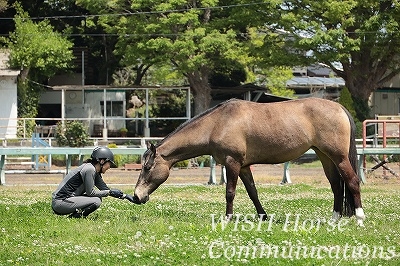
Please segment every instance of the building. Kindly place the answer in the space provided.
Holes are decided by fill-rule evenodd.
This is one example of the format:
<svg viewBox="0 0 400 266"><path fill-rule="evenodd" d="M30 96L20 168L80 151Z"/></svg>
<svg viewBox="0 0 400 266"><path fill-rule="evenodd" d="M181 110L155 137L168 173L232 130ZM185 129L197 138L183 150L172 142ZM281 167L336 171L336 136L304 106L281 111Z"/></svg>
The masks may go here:
<svg viewBox="0 0 400 266"><path fill-rule="evenodd" d="M8 51L2 50L4 51L0 51L0 90L1 94L0 101L1 108L0 109L0 138L16 138L17 134L17 119L18 115L17 100L17 78L20 73L20 71L10 69L8 65L9 55Z"/></svg>

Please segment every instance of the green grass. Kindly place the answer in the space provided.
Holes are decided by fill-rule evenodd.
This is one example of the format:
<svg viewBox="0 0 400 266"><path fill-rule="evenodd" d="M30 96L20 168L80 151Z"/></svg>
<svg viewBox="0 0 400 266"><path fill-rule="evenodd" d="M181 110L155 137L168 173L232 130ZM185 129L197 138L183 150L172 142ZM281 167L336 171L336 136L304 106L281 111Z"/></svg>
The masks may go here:
<svg viewBox="0 0 400 266"><path fill-rule="evenodd" d="M258 186L260 199L269 215L269 220L259 225L257 219L249 219L255 210L242 185L239 185L234 204L234 213L249 216L240 218L226 225L217 221L225 211L224 186L162 186L152 194L149 202L143 205L133 205L128 202L111 198L104 199L101 208L86 219L70 219L53 214L50 207L51 187L0 186L0 244L0 265L206 265L399 265L400 244L400 227L398 215L399 194L397 185L364 185L362 191L367 218L364 229L356 227L354 218L342 218L339 228L329 222L333 197L329 187L300 184L287 186ZM132 187L120 187L131 194ZM300 218L297 228L295 222L296 214ZM212 214L216 220L213 225Z"/></svg>

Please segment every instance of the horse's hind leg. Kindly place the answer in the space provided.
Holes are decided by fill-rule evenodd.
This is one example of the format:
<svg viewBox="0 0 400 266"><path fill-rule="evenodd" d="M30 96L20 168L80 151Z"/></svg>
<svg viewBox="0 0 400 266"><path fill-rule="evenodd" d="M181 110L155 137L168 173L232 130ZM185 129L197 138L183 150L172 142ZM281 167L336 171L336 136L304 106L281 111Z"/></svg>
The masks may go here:
<svg viewBox="0 0 400 266"><path fill-rule="evenodd" d="M364 212L362 206L361 199L360 186L360 182L359 178L353 168L348 158L344 158L344 159L336 165L344 181L347 185L346 192L348 191L352 194L354 201L350 207L354 208L351 210L352 214L355 208L355 216L356 216L358 225L363 226L363 221L365 218Z"/></svg>
<svg viewBox="0 0 400 266"><path fill-rule="evenodd" d="M266 219L266 213L261 204L259 200L257 191L251 171L249 166L248 166L241 169L239 175L245 187L247 192L255 207L259 216L263 219Z"/></svg>
<svg viewBox="0 0 400 266"><path fill-rule="evenodd" d="M351 163L347 157L343 157L337 162L331 161L331 159L327 156L318 150L316 151L323 165L325 173L331 185L334 196L334 210L333 219L339 214L335 213L340 209L340 213L343 213L343 195L344 189L346 189L346 193L347 204L350 205L346 208L351 208L350 213L345 213L349 216L352 216L355 207L355 213L357 220L358 225L363 226L363 221L365 218L361 203L361 197L360 192L359 179L352 167ZM342 183L341 178L346 185L347 189Z"/></svg>
<svg viewBox="0 0 400 266"><path fill-rule="evenodd" d="M327 178L330 183L332 191L334 195L334 201L332 217L332 221L336 221L341 217L343 210L343 183L339 172L336 166L331 159L324 154L317 150L315 150L323 166L324 171Z"/></svg>

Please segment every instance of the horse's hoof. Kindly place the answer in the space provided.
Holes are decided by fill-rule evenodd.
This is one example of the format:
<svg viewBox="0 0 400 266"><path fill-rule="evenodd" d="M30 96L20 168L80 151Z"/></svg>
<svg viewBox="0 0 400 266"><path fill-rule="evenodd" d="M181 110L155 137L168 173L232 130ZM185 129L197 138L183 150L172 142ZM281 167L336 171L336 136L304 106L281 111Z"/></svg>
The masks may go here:
<svg viewBox="0 0 400 266"><path fill-rule="evenodd" d="M357 219L357 226L361 227L365 227L363 221L364 220L361 220Z"/></svg>
<svg viewBox="0 0 400 266"><path fill-rule="evenodd" d="M365 216L364 212L362 208L356 208L355 210L355 214L357 221L357 226L364 227L363 221L365 220Z"/></svg>
<svg viewBox="0 0 400 266"><path fill-rule="evenodd" d="M355 211L355 215L358 220L365 220L365 216L364 212L362 208L356 208Z"/></svg>
<svg viewBox="0 0 400 266"><path fill-rule="evenodd" d="M331 221L335 223L337 223L341 217L340 212L338 212L334 211L332 214L332 216Z"/></svg>

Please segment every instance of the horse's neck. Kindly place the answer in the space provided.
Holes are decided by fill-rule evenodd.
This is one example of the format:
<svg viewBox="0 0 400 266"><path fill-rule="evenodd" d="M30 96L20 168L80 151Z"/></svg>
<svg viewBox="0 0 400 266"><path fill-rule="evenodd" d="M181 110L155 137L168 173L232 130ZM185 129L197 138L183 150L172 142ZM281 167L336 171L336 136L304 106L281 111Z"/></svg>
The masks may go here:
<svg viewBox="0 0 400 266"><path fill-rule="evenodd" d="M166 138L157 149L158 153L163 156L163 158L171 163L171 167L176 162L188 159L202 155L209 154L208 137L203 135L198 132L191 132L186 130L183 132L178 132Z"/></svg>

